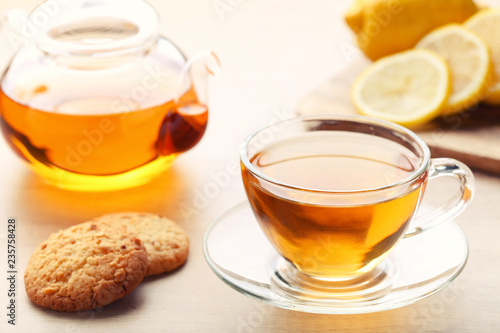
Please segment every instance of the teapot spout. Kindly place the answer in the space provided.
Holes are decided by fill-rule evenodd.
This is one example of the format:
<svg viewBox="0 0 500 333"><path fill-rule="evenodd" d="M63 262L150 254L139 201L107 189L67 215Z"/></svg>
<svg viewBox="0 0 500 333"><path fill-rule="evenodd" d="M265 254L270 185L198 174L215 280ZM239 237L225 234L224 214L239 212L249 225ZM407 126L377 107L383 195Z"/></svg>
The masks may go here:
<svg viewBox="0 0 500 333"><path fill-rule="evenodd" d="M197 100L198 103L206 106L208 102L208 82L210 77L218 75L220 71L220 60L214 52L208 50L199 53L190 59L187 62L180 78L179 87L181 90L186 91L186 89L193 89L196 94ZM182 93L177 95L181 100Z"/></svg>
<svg viewBox="0 0 500 333"><path fill-rule="evenodd" d="M170 110L161 125L159 139L157 147L159 154L165 156L184 152L195 146L201 139L204 134L207 125L208 117L208 81L210 76L214 76L218 74L220 70L220 63L218 57L212 51L206 51L197 55L189 60L183 70L182 74L179 79L176 97L174 105L174 109Z"/></svg>

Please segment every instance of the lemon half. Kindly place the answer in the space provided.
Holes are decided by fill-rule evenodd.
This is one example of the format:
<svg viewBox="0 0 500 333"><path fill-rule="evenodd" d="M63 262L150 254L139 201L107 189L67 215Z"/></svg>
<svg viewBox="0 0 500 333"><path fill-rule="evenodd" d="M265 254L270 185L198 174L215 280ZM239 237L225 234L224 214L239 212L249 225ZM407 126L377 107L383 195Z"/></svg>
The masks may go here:
<svg viewBox="0 0 500 333"><path fill-rule="evenodd" d="M355 34L357 43L366 56L373 60L413 48L421 38L434 29L448 23L461 23L477 12L478 8L473 0L355 0L352 4L345 15L345 20Z"/></svg>

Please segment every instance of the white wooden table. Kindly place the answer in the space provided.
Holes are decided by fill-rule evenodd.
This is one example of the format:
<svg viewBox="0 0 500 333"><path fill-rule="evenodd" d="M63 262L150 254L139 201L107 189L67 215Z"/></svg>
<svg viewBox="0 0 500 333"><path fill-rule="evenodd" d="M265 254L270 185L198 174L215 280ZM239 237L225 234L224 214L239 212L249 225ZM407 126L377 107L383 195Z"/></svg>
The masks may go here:
<svg viewBox="0 0 500 333"><path fill-rule="evenodd" d="M240 176L231 169L232 163L238 163L237 148L246 135L256 128L274 119L290 114L298 101L360 55L353 47L352 37L343 22L342 14L349 2L321 0L309 1L220 0L163 2L156 0L150 2L158 8L162 19L162 31L190 55L207 48L213 49L221 58L223 71L212 87L211 115L209 127L205 137L197 147L179 158L172 169L154 183L135 189L112 193L95 194L68 192L45 185L26 168L1 140L0 145L0 332L306 332L498 332L500 328L500 252L500 178L476 172L477 195L472 205L457 221L468 237L470 248L469 261L463 273L445 290L413 305L394 310L364 315L317 315L279 309L245 297L227 286L213 274L203 258L202 245L204 233L211 222L221 211L245 198ZM31 253L50 233L99 215L124 210L144 211L164 214L175 220L185 228L191 240L191 252L187 264L174 273L145 280L133 293L119 301L96 311L65 314L42 309L32 304L26 296L22 279L17 282L17 326L7 325L6 234L7 217L16 216L18 223L18 255L19 279ZM216 186L214 194L204 200L199 199L206 187L213 186L216 174L226 173L231 181ZM28 8L37 1L2 0L0 10L21 6ZM3 47L1 60L8 57Z"/></svg>

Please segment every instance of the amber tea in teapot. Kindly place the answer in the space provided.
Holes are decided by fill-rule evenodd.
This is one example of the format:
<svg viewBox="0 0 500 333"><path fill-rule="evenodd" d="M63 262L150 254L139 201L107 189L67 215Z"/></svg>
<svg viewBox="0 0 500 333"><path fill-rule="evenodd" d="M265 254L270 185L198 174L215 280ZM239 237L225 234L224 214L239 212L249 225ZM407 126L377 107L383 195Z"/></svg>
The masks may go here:
<svg viewBox="0 0 500 333"><path fill-rule="evenodd" d="M111 0L107 2L76 1L63 9L72 15L60 15L51 22L51 26L40 32L35 41L24 46L14 58L2 80L0 92L0 117L3 134L12 149L29 164L31 168L49 182L59 187L80 190L111 190L141 185L165 171L171 164L177 155L195 146L203 135L207 126L206 81L218 65L218 60L212 52L206 52L188 61L170 41L157 36L157 18L155 10L141 0L118 2ZM109 17L103 16L105 12L112 13Z"/></svg>
<svg viewBox="0 0 500 333"><path fill-rule="evenodd" d="M91 98L66 102L59 107L60 112L46 112L18 103L1 91L0 100L2 107L2 125L5 136L18 155L28 160L34 169L43 174L45 168L50 167L56 175L60 173L62 178L85 178L85 175L101 177L126 174L128 172L145 175L160 172L173 161L176 154L194 146L204 134L208 118L207 108L197 103L194 91L190 89L183 97L187 104L184 109L193 108L192 104L201 112L193 115L181 113L183 108L171 100L159 106L143 109L138 109L131 112L112 114L106 113L112 100L101 98ZM50 135L45 134L47 129L51 129ZM78 180L65 179L66 183Z"/></svg>

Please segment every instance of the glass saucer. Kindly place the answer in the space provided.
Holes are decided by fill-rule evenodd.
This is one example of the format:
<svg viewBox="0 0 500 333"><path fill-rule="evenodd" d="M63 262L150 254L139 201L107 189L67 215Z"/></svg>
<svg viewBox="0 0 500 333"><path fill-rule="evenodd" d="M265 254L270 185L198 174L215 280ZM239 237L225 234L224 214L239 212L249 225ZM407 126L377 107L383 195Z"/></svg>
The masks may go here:
<svg viewBox="0 0 500 333"><path fill-rule="evenodd" d="M288 273L292 266L278 254L270 244L259 227L248 202L243 202L231 208L215 219L206 232L204 243L205 258L211 268L226 284L245 295L281 308L313 313L334 314L353 314L383 311L408 305L433 294L444 288L461 273L466 263L468 255L468 245L465 235L458 225L452 221L446 222L419 235L402 239L383 262L378 267L387 278L383 280L385 292L374 297L356 297L356 295L337 294L322 290L314 289L308 294L294 292L293 283L282 279Z"/></svg>

